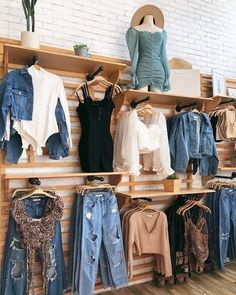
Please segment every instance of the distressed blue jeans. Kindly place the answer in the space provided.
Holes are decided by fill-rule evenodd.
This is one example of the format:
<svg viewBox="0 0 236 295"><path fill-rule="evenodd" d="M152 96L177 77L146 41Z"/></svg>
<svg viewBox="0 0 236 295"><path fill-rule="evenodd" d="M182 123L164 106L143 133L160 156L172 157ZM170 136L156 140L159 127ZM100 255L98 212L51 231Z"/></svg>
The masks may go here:
<svg viewBox="0 0 236 295"><path fill-rule="evenodd" d="M236 187L229 187L221 189L221 193L219 197L219 239L220 261L219 266L223 271L224 267L224 262L229 253L228 252L230 247L232 253L233 251L235 255L236 243ZM229 242L233 243L229 247Z"/></svg>
<svg viewBox="0 0 236 295"><path fill-rule="evenodd" d="M119 288L128 285L128 279L125 259L124 254L122 234L121 230L119 213L116 198L113 192L99 191L86 193L83 197L78 195L80 199L77 204L77 209L80 208L81 212L77 217L77 219L75 231L76 233L73 238L77 242L73 252L73 256L72 291L76 290L81 295L92 295L94 289L98 268L99 265L103 284L104 287L110 287ZM81 198L83 198L83 206L81 206Z"/></svg>
<svg viewBox="0 0 236 295"><path fill-rule="evenodd" d="M26 251L23 246L20 233L16 229L16 222L10 214L6 245L5 246L5 251L3 268L1 282L1 295L26 295L27 275ZM48 295L63 295L67 285L65 268L63 254L61 235L61 229L60 222L56 220L55 227L55 233L52 239L49 253L50 261L48 272L49 281L48 282ZM25 206L27 214L33 218L39 218L43 216L44 211L47 198L38 196L35 198L29 198L22 201ZM38 255L40 259L43 258L39 250Z"/></svg>

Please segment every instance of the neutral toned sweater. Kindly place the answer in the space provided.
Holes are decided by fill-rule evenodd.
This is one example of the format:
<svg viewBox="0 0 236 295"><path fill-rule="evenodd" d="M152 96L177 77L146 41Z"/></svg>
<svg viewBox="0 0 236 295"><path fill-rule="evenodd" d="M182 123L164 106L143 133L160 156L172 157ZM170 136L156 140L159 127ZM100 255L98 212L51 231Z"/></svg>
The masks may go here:
<svg viewBox="0 0 236 295"><path fill-rule="evenodd" d="M128 261L129 265L130 277L131 279L133 276L133 250L135 249L137 255L148 254L159 254L157 260L156 266L158 271L167 277L172 276L172 269L171 262L169 241L168 232L168 227L167 218L164 212L151 210L145 210L134 212L129 218L129 227L128 250ZM160 259L160 254L161 256L161 262Z"/></svg>

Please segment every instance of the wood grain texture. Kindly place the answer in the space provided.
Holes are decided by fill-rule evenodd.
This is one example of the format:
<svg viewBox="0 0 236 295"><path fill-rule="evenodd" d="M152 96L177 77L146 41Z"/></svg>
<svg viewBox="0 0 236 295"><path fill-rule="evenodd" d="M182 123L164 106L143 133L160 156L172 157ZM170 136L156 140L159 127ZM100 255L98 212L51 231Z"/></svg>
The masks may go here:
<svg viewBox="0 0 236 295"><path fill-rule="evenodd" d="M104 295L168 295L236 295L236 263L233 263L226 266L224 272L218 271L213 271L204 273L200 275L194 274L191 279L188 279L188 282L183 284L169 285L161 288L157 288L151 281L147 283L133 286L117 290L105 292L101 293Z"/></svg>

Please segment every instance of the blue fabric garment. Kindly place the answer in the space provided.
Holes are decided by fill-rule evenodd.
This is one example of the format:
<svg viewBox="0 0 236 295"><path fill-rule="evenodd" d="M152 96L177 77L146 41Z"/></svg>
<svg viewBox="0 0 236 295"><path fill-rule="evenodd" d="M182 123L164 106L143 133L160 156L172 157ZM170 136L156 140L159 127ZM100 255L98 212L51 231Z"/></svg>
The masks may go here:
<svg viewBox="0 0 236 295"><path fill-rule="evenodd" d="M11 71L6 76L3 82L0 86L0 141L2 138L1 149L6 149L6 161L12 163L17 163L23 151L21 138L19 134L12 128L13 120L32 120L33 102L33 88L32 79L26 66L24 68ZM59 132L51 135L48 139L46 144L49 151L49 158L57 160L61 157L65 157L69 156L69 151L68 138L69 136L64 111L60 102L59 97L55 110L55 114L58 126ZM11 119L10 141L6 141L3 139L6 127L6 119L9 112L10 113Z"/></svg>
<svg viewBox="0 0 236 295"><path fill-rule="evenodd" d="M5 251L3 269L1 281L1 295L26 295L27 278L26 259L26 251L23 246L20 233L17 230L15 221L10 214L8 227L7 240L5 246ZM50 265L48 287L48 295L63 295L67 286L66 275L63 252L61 234L61 228L60 223L57 219L55 223L54 235L51 241L50 256ZM24 203L26 212L31 218L39 218L43 216L47 199L45 196L39 195L36 202L29 198L21 201ZM39 251L39 257L41 260L42 256Z"/></svg>
<svg viewBox="0 0 236 295"><path fill-rule="evenodd" d="M73 259L72 266L72 291L76 291L81 295L92 295L97 275L98 266L100 266L102 281L104 287L119 288L128 285L128 279L123 246L123 242L120 222L120 218L115 195L111 192L98 190L99 191L87 192L82 196L78 195L75 207L78 211L73 219L73 225L71 238L74 245L71 255Z"/></svg>
<svg viewBox="0 0 236 295"><path fill-rule="evenodd" d="M131 69L132 87L138 89L139 89L145 86L150 86L153 88L157 88L162 91L167 91L170 89L169 76L169 68L166 50L167 34L165 30L154 32L143 31L139 31L134 28L129 28L126 34L126 40L132 64Z"/></svg>
<svg viewBox="0 0 236 295"><path fill-rule="evenodd" d="M209 193L206 198L206 205L210 208L212 213L207 216L207 220L209 231L209 245L210 255L211 261L215 263L215 264L219 270L224 270L225 258L235 260L236 256L236 191L236 187L224 187L213 193Z"/></svg>
<svg viewBox="0 0 236 295"><path fill-rule="evenodd" d="M231 188L230 187L228 188L223 188L221 193L219 197L219 244L220 260L219 267L222 271L224 268L224 262L227 256L230 237L230 233L232 235L233 239L233 248L236 249L236 189L235 187Z"/></svg>
<svg viewBox="0 0 236 295"><path fill-rule="evenodd" d="M213 134L211 123L208 115L204 113L186 112L180 114L176 116L172 119L171 128L169 135L169 139L171 158L171 165L173 169L177 172L181 173L186 172L187 165L190 159L199 159L200 164L199 165L200 174L204 176L212 175L217 173L218 163L219 161Z"/></svg>

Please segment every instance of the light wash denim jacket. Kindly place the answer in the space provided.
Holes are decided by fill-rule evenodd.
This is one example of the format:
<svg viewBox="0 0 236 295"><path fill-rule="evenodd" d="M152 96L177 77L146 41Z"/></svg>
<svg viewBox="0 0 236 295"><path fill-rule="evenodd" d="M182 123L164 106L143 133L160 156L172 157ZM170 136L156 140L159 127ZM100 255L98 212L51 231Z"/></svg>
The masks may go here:
<svg viewBox="0 0 236 295"><path fill-rule="evenodd" d="M185 172L190 158L199 159L200 165L200 175L205 176L211 175L217 173L218 164L219 160L214 139L213 132L210 120L207 114L202 113L200 114L193 112L185 112L187 113L182 113L174 117L171 124L171 130L169 135L169 139L171 158L171 164L173 169L177 172L181 173Z"/></svg>
<svg viewBox="0 0 236 295"><path fill-rule="evenodd" d="M11 127L10 134L10 140L8 141L4 140L4 135L6 128L7 117L10 112L11 121L16 120L32 120L34 98L32 78L28 72L27 66L23 68L14 70L8 73L0 87L0 134L1 148L6 150L7 156L7 161L13 163L17 163L22 153L21 142L21 138L17 132ZM55 159L59 159L60 156L65 157L69 155L69 146L67 142L68 132L64 112L59 99L56 107L55 114L59 130L59 133L52 134L48 139L47 144L49 151L49 158Z"/></svg>

